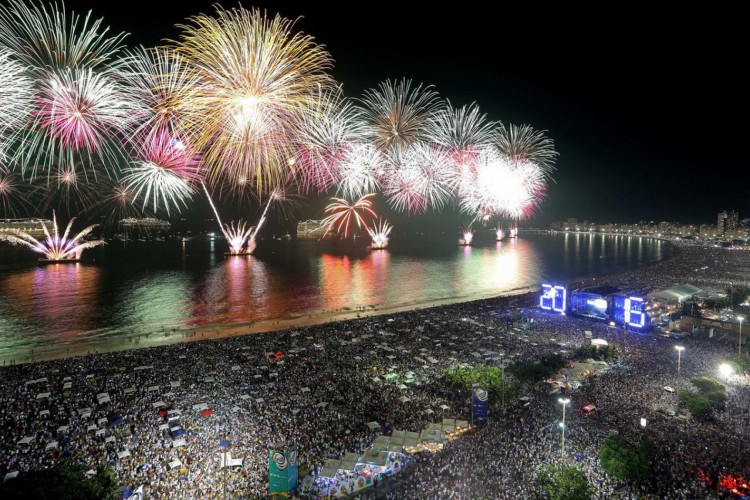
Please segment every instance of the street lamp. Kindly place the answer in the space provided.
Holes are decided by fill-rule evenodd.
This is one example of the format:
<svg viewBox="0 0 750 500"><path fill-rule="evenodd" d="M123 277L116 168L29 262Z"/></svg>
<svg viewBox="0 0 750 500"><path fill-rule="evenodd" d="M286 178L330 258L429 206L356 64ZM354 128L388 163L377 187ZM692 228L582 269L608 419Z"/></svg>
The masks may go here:
<svg viewBox="0 0 750 500"><path fill-rule="evenodd" d="M719 366L718 370L720 375L725 378L729 378L733 373L733 369L730 364L724 363Z"/></svg>
<svg viewBox="0 0 750 500"><path fill-rule="evenodd" d="M678 360L677 373L678 379L680 375L681 359L681 354L682 352L685 348L682 346L675 346L676 351L677 349L678 355Z"/></svg>
<svg viewBox="0 0 750 500"><path fill-rule="evenodd" d="M738 346L738 352L741 356L742 351L741 346L741 335L742 323L745 318L744 316L740 315L737 318L739 322Z"/></svg>
<svg viewBox="0 0 750 500"><path fill-rule="evenodd" d="M559 398L557 401L563 405L562 431L561 454L564 455L565 442L565 438L566 424L565 425L566 408L567 404L571 402L569 398Z"/></svg>

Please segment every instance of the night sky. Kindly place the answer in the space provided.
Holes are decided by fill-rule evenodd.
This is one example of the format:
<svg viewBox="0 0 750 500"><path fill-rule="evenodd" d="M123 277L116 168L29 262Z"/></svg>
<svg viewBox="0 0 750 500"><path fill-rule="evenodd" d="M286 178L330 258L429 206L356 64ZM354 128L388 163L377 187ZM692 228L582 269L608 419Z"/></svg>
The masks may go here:
<svg viewBox="0 0 750 500"><path fill-rule="evenodd" d="M750 216L750 190L744 146L747 81L739 76L747 69L739 12L677 11L663 14L626 4L575 11L568 5L555 12L538 3L484 5L458 1L446 10L433 1L416 7L403 2L350 2L347 7L334 6L332 2L244 2L245 7L255 6L293 18L303 16L296 25L328 48L337 63L333 74L351 97L387 78L407 77L432 85L456 106L476 101L491 118L547 129L561 154L548 197L532 224L537 225L568 217L598 221L676 220L686 222L715 222L715 213L723 209L737 209L743 218ZM213 10L211 1L183 1L173 6L159 0L111 2L80 0L65 2L76 11L92 9L116 31L129 31L128 44L154 45L179 33L173 25L192 15ZM226 1L224 8L238 4Z"/></svg>

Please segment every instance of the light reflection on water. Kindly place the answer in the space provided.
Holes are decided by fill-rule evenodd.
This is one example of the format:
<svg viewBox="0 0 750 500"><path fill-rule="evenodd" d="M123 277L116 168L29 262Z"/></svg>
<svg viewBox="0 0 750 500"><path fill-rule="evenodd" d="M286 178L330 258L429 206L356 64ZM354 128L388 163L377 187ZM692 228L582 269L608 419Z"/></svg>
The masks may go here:
<svg viewBox="0 0 750 500"><path fill-rule="evenodd" d="M0 273L0 360L40 349L73 345L103 349L149 334L221 323L244 323L309 316L321 313L391 308L406 305L426 305L436 301L469 299L536 286L544 280L562 280L618 272L660 260L671 255L671 246L639 237L527 234L518 239L499 242L478 238L473 247L458 247L453 239L428 242L418 240L394 242L388 250L368 252L360 247L341 249L330 243L300 242L261 242L255 256L223 257L224 245L222 241L111 244L88 254L95 262L38 266L28 253L0 246L0 262L5 264ZM158 343L155 335L148 342Z"/></svg>

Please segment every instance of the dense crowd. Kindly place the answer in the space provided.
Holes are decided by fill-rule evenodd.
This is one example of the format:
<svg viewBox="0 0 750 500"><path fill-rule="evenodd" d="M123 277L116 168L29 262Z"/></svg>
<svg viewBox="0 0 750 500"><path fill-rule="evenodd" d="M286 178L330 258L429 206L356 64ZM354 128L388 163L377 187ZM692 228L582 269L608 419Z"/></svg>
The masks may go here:
<svg viewBox="0 0 750 500"><path fill-rule="evenodd" d="M365 424L374 421L386 427L416 432L444 417L469 419L469 393L445 386L443 372L459 363L494 363L535 359L557 351L568 357L584 342L583 330L622 346L626 353L618 364L570 393L565 451L561 452L559 423L562 407L546 385L522 387L524 400L508 401L503 409L495 402L486 428L447 444L441 452L417 456L414 465L362 496L398 498L527 498L535 494L535 474L545 463L574 462L583 468L597 497L705 498L717 495L699 477L729 473L749 478L746 425L748 404L748 387L732 383L726 411L701 423L679 413L676 394L663 388L688 388L691 376L716 376L717 366L737 345L719 339L685 338L681 378L677 379L674 341L650 334L624 333L603 323L546 314L530 306L535 296L527 294L283 331L3 367L0 394L0 474L53 465L64 458L88 465L111 464L122 486L144 487L146 498L218 498L225 487L232 497L262 497L268 490L268 450L298 443L301 474L319 471L326 459L365 450L379 433ZM683 247L677 257L625 275L596 280L622 286L637 284L658 288L686 282L717 291L724 287L724 267L731 269L734 282L747 282L749 254L722 249ZM658 444L654 481L637 485L625 484L605 475L596 458L601 441L615 432L637 441L645 437ZM180 425L185 429L185 446L175 447L159 408L181 409ZM244 462L224 475L219 463L219 440L229 440L231 456ZM533 328L518 328L517 316L534 319ZM124 418L124 425L112 426L106 419L114 413ZM591 402L598 410L585 416L580 408ZM111 401L100 404L97 396L105 392ZM403 385L407 373L418 384ZM25 437L32 437L28 445L17 444Z"/></svg>

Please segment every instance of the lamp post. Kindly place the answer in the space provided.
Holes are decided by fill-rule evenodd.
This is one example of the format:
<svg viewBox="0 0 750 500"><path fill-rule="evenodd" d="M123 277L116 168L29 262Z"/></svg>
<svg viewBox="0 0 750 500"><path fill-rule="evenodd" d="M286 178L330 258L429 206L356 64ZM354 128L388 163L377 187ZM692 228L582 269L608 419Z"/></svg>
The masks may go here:
<svg viewBox="0 0 750 500"><path fill-rule="evenodd" d="M741 339L742 323L745 318L745 317L741 315L737 317L737 318L739 322L738 345L738 352L741 356L742 352L741 346L742 348Z"/></svg>
<svg viewBox="0 0 750 500"><path fill-rule="evenodd" d="M569 398L559 398L558 400L563 406L562 430L561 449L561 455L564 455L565 442L565 438L566 424L565 425L566 408L567 404L571 402Z"/></svg>
<svg viewBox="0 0 750 500"><path fill-rule="evenodd" d="M678 355L678 360L677 373L678 379L680 375L681 361L681 354L682 352L685 348L682 346L675 346L676 351L677 349Z"/></svg>
<svg viewBox="0 0 750 500"><path fill-rule="evenodd" d="M732 366L727 363L724 363L720 365L718 370L721 377L728 379L733 374L733 370Z"/></svg>

